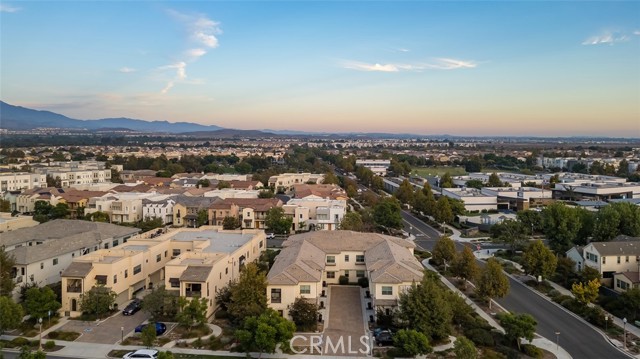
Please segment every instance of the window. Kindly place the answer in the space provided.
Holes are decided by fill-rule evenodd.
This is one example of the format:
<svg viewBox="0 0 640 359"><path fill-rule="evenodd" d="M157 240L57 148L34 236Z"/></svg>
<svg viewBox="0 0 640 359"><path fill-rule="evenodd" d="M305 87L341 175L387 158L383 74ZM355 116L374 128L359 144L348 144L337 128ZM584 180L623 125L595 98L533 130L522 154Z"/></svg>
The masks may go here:
<svg viewBox="0 0 640 359"><path fill-rule="evenodd" d="M331 271L327 272L327 277L328 279L332 279L335 278L335 272Z"/></svg>
<svg viewBox="0 0 640 359"><path fill-rule="evenodd" d="M170 286L172 288L178 288L180 287L180 283L179 278L169 278Z"/></svg>
<svg viewBox="0 0 640 359"><path fill-rule="evenodd" d="M602 259L602 264L606 264L606 257L603 256Z"/></svg>
<svg viewBox="0 0 640 359"><path fill-rule="evenodd" d="M629 263L629 256L626 256L625 258L625 262L628 263Z"/></svg>
<svg viewBox="0 0 640 359"><path fill-rule="evenodd" d="M58 258L54 258L53 260L53 264L54 266L58 264Z"/></svg>
<svg viewBox="0 0 640 359"><path fill-rule="evenodd" d="M113 283L116 284L117 284L117 275L114 275L113 278Z"/></svg>
<svg viewBox="0 0 640 359"><path fill-rule="evenodd" d="M345 255L344 258L345 262L349 262L349 255Z"/></svg>
<svg viewBox="0 0 640 359"><path fill-rule="evenodd" d="M168 251L164 251L164 257L166 258L168 254Z"/></svg>
<svg viewBox="0 0 640 359"><path fill-rule="evenodd" d="M365 273L364 270L357 270L356 272L356 276L357 278L361 278L365 277Z"/></svg>
<svg viewBox="0 0 640 359"><path fill-rule="evenodd" d="M125 269L124 274L124 278L128 278L128 269Z"/></svg>
<svg viewBox="0 0 640 359"><path fill-rule="evenodd" d="M349 278L349 270L345 270L344 272L344 276L347 278Z"/></svg>
<svg viewBox="0 0 640 359"><path fill-rule="evenodd" d="M259 248L262 248L263 246L263 241L260 241L259 244Z"/></svg>
<svg viewBox="0 0 640 359"><path fill-rule="evenodd" d="M161 254L157 254L156 258L156 262L160 262L161 260Z"/></svg>
<svg viewBox="0 0 640 359"><path fill-rule="evenodd" d="M301 285L300 288L300 294L310 294L311 292L311 290L310 285Z"/></svg>
<svg viewBox="0 0 640 359"><path fill-rule="evenodd" d="M382 286L381 291L382 289L382 295L393 295L393 290L391 286Z"/></svg>
<svg viewBox="0 0 640 359"><path fill-rule="evenodd" d="M118 240L114 240L112 243L113 248L114 247L118 245L119 243L119 241Z"/></svg>
<svg viewBox="0 0 640 359"><path fill-rule="evenodd" d="M586 254L586 258L591 261L597 263L598 261L598 256L595 254L588 252Z"/></svg>
<svg viewBox="0 0 640 359"><path fill-rule="evenodd" d="M227 276L228 272L228 267L226 267L225 269L225 273Z"/></svg>
<svg viewBox="0 0 640 359"><path fill-rule="evenodd" d="M326 259L326 263L329 264L335 264L335 256L327 256Z"/></svg>
<svg viewBox="0 0 640 359"><path fill-rule="evenodd" d="M621 258L619 255L617 258L617 264L620 264L621 262Z"/></svg>
<svg viewBox="0 0 640 359"><path fill-rule="evenodd" d="M363 255L356 255L356 263L364 263L365 261L365 256Z"/></svg>
<svg viewBox="0 0 640 359"><path fill-rule="evenodd" d="M45 268L44 267L44 263L41 263L40 266L41 269Z"/></svg>
<svg viewBox="0 0 640 359"><path fill-rule="evenodd" d="M173 249L172 254L172 256L176 257L180 255L181 251L180 249Z"/></svg>
<svg viewBox="0 0 640 359"><path fill-rule="evenodd" d="M135 275L141 272L141 265L138 265L133 268L133 275Z"/></svg>
<svg viewBox="0 0 640 359"><path fill-rule="evenodd" d="M277 288L272 288L271 291L271 302L274 303L281 303L281 289Z"/></svg>

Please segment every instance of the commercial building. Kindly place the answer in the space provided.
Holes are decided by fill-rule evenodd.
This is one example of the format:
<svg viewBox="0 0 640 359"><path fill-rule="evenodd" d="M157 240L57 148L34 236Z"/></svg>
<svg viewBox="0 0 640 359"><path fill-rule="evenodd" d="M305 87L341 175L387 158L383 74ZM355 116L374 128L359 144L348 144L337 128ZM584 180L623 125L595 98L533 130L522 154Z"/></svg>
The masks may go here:
<svg viewBox="0 0 640 359"><path fill-rule="evenodd" d="M497 210L498 206L497 197L494 195L486 195L479 190L474 188L442 188L441 193L444 196L459 200L463 202L466 210L469 211Z"/></svg>
<svg viewBox="0 0 640 359"><path fill-rule="evenodd" d="M297 184L303 184L307 183L318 184L322 183L325 174L298 173L285 173L275 176L271 176L268 181L268 185L276 191L279 192L287 192L293 190L293 186Z"/></svg>
<svg viewBox="0 0 640 359"><path fill-rule="evenodd" d="M387 171L391 164L391 160L381 159L356 159L356 166L361 166L370 169L375 175L384 176L387 174Z"/></svg>

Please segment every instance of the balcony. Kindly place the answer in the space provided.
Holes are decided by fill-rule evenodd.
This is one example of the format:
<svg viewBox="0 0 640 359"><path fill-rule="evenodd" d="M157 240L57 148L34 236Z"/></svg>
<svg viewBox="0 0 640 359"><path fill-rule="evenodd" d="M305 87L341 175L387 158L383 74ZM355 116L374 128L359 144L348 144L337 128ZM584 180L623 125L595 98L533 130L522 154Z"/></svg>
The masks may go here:
<svg viewBox="0 0 640 359"><path fill-rule="evenodd" d="M185 292L185 296L188 297L200 298L202 294L202 292L200 291L192 291L188 290Z"/></svg>
<svg viewBox="0 0 640 359"><path fill-rule="evenodd" d="M83 287L74 285L72 286L67 286L67 293L82 293L82 288Z"/></svg>

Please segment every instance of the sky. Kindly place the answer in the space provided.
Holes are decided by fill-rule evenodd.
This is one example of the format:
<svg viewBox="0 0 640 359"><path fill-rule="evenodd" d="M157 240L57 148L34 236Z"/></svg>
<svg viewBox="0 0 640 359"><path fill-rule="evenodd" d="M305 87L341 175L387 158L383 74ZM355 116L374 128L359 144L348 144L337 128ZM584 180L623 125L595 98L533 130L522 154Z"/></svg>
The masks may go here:
<svg viewBox="0 0 640 359"><path fill-rule="evenodd" d="M465 135L617 136L640 137L640 1L192 1L0 1L0 99L11 104L57 112L76 119L125 117L149 120L185 121L239 129L268 129L322 132L375 132Z"/></svg>

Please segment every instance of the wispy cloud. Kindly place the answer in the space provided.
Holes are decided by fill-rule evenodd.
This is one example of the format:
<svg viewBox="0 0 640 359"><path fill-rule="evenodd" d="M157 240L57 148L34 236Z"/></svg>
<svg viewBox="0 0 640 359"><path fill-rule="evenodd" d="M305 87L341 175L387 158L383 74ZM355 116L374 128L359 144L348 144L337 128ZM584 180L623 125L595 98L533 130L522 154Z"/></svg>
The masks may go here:
<svg viewBox="0 0 640 359"><path fill-rule="evenodd" d="M640 36L640 30L636 30L632 33L635 35L636 35Z"/></svg>
<svg viewBox="0 0 640 359"><path fill-rule="evenodd" d="M377 72L395 72L410 71L419 72L425 70L448 70L468 68L473 68L478 67L476 63L472 61L459 60L446 58L436 58L429 62L417 63L412 64L408 63L395 63L381 64L377 63L373 64L363 62L351 61L346 61L342 63L342 67L348 69L360 71Z"/></svg>
<svg viewBox="0 0 640 359"><path fill-rule="evenodd" d="M175 74L167 82L165 86L161 91L162 94L166 94L174 87L177 82L184 83L187 77L186 72L187 64L191 62L195 61L208 53L207 48L213 49L219 47L219 42L217 36L222 33L219 23L210 19L202 14L185 14L169 8L167 12L170 16L185 26L188 37L187 42L190 48L183 52L175 63L168 65L159 67L158 70L162 71L169 70L175 70ZM193 81L193 83L201 83L201 81Z"/></svg>
<svg viewBox="0 0 640 359"><path fill-rule="evenodd" d="M14 13L17 12L21 10L21 8L9 5L10 4L4 3L0 3L0 12Z"/></svg>
<svg viewBox="0 0 640 359"><path fill-rule="evenodd" d="M119 69L119 72L124 73L132 73L137 71L138 70L131 68L127 67L123 67Z"/></svg>
<svg viewBox="0 0 640 359"><path fill-rule="evenodd" d="M616 43L625 42L631 39L627 34L617 31L606 31L598 35L592 36L582 42L582 45L596 45L607 44L612 45Z"/></svg>

